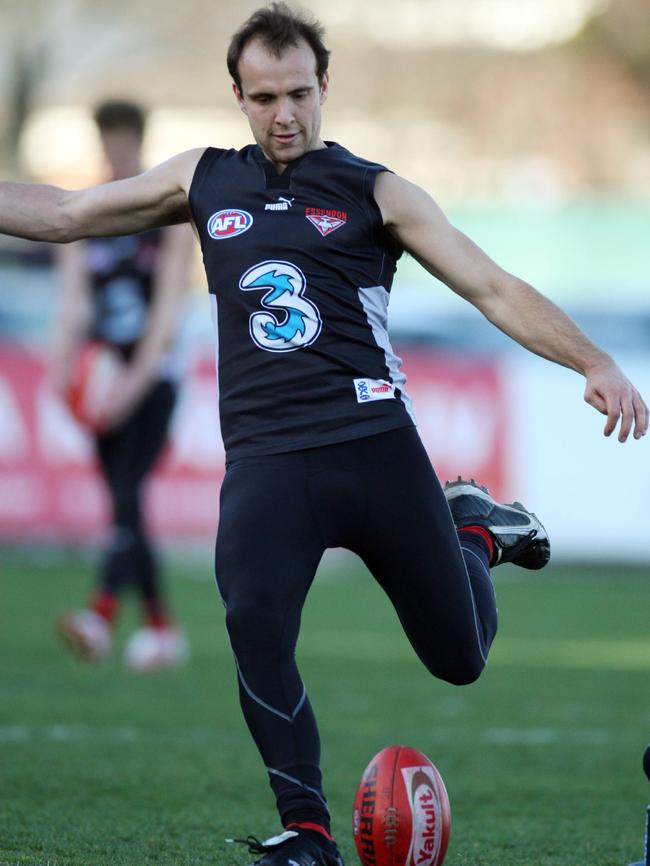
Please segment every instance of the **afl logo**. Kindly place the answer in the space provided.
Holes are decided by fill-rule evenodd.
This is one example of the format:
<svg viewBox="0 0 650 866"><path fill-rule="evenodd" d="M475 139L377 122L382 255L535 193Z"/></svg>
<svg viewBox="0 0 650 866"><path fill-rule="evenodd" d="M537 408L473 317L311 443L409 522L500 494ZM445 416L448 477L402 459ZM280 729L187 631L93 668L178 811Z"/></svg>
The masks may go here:
<svg viewBox="0 0 650 866"><path fill-rule="evenodd" d="M253 225L253 218L251 214L245 211L236 209L226 209L214 213L209 219L207 225L208 234L214 239L225 239L234 237L247 231Z"/></svg>

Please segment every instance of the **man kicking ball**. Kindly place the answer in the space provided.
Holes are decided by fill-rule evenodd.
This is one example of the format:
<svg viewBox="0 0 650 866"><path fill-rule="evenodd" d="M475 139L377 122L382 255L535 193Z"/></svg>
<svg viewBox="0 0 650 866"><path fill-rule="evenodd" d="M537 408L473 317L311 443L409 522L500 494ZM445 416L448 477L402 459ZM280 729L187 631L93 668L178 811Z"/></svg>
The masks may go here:
<svg viewBox="0 0 650 866"><path fill-rule="evenodd" d="M359 554L388 595L419 658L434 676L459 685L473 682L483 670L498 621L489 568L506 561L538 569L549 559L548 539L541 523L520 505L499 506L485 490L466 482L448 487L449 505L417 433L404 377L387 335L387 304L397 260L404 250L523 346L586 377L585 400L606 416L606 436L620 423L618 440L645 435L649 417L644 401L611 358L591 343L561 310L525 282L505 272L451 224L426 192L386 169L320 137L321 113L329 88L328 58L320 27L279 2L255 12L233 36L227 57L235 96L256 142L238 151L209 147L188 151L135 178L76 192L38 185L0 184L0 231L31 238L65 242L92 235L123 234L190 220L200 239L218 333L221 425L227 456L216 550L216 575L236 664L243 712L269 774L284 832L255 848L263 866L337 866L342 860L330 833L330 817L321 780L318 728L294 658L302 607L324 549L341 545Z"/></svg>

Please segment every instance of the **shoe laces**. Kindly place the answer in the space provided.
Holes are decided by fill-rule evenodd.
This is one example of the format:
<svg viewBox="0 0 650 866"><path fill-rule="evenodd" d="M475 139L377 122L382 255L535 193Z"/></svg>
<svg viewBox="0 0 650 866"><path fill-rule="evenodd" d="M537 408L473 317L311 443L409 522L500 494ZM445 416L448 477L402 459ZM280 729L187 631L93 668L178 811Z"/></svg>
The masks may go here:
<svg viewBox="0 0 650 866"><path fill-rule="evenodd" d="M247 846L250 853L255 854L264 854L281 846L299 835L297 831L285 830L282 834L270 838L262 842L256 836L250 835L245 838L240 838L226 839L227 842L232 843L243 844Z"/></svg>
<svg viewBox="0 0 650 866"><path fill-rule="evenodd" d="M250 835L245 838L238 838L226 839L227 842L232 843L246 845L248 848L249 853L256 854L264 854L269 850L269 846L266 845L254 836Z"/></svg>
<svg viewBox="0 0 650 866"><path fill-rule="evenodd" d="M530 542L534 541L538 534L538 529L533 528L522 536L522 537L508 552L511 560L515 558L523 550L527 547Z"/></svg>

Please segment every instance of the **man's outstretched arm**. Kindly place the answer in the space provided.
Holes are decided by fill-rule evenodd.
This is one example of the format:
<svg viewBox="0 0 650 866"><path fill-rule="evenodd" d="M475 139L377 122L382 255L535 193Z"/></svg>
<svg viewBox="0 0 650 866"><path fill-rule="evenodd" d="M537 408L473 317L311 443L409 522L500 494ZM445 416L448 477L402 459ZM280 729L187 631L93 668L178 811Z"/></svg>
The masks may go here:
<svg viewBox="0 0 650 866"><path fill-rule="evenodd" d="M146 172L130 178L78 191L70 191L42 184L0 182L0 233L39 241L68 242L94 236L128 235L150 228L190 221L187 195L196 166L204 149L195 149L180 154Z"/></svg>
<svg viewBox="0 0 650 866"><path fill-rule="evenodd" d="M636 389L623 374L612 358L592 343L562 310L528 284L503 270L466 236L451 225L435 202L424 190L401 178L386 172L378 175L375 196L387 227L407 250L431 273L476 307L495 325L530 351L583 374L586 379L585 400L608 418L603 432L609 437L620 419L619 441L625 442L633 427L635 439L644 436L648 426L648 408Z"/></svg>

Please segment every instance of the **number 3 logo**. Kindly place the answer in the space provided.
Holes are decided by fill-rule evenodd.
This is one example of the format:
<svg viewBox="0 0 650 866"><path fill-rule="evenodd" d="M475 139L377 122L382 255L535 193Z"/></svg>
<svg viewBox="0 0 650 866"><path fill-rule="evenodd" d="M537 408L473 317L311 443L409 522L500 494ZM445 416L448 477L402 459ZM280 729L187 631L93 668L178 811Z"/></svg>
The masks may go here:
<svg viewBox="0 0 650 866"><path fill-rule="evenodd" d="M304 296L307 281L301 270L291 263L284 261L265 261L250 268L240 279L239 288L243 291L268 290L261 300L262 307L279 312L258 311L250 315L249 330L255 344L266 351L277 352L292 351L310 345L318 338L322 325L318 308Z"/></svg>

